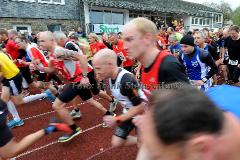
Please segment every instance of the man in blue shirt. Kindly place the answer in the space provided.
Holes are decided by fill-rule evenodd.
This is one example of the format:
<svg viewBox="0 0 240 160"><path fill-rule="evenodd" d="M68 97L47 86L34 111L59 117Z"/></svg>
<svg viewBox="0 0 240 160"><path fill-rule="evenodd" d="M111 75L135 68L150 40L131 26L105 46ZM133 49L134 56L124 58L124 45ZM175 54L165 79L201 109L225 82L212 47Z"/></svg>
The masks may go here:
<svg viewBox="0 0 240 160"><path fill-rule="evenodd" d="M177 39L177 37L173 34L171 35L170 35L168 40L169 40L170 45L170 49L169 47L171 53L176 57L178 58L179 54L180 56L181 50L181 46Z"/></svg>
<svg viewBox="0 0 240 160"><path fill-rule="evenodd" d="M212 78L214 74L216 74L218 70L216 65L212 57L209 53L208 51L205 51L194 44L194 39L191 35L186 35L180 41L182 52L179 57L179 61L185 66L188 77L193 84L202 90L205 91L212 85L210 78Z"/></svg>

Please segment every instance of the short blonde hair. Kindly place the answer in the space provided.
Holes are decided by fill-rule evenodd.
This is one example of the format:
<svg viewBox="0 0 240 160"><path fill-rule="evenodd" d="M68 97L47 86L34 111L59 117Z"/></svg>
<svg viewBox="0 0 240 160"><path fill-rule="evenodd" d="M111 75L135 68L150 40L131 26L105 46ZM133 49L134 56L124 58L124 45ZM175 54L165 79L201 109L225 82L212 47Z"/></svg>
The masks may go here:
<svg viewBox="0 0 240 160"><path fill-rule="evenodd" d="M88 36L89 39L90 37L95 39L97 42L99 39L99 38L96 33L90 33Z"/></svg>
<svg viewBox="0 0 240 160"><path fill-rule="evenodd" d="M152 21L147 19L148 18L139 17L137 18L136 18L127 23L126 26L129 25L134 25L139 32L143 34L149 33L156 37L158 32L157 27Z"/></svg>

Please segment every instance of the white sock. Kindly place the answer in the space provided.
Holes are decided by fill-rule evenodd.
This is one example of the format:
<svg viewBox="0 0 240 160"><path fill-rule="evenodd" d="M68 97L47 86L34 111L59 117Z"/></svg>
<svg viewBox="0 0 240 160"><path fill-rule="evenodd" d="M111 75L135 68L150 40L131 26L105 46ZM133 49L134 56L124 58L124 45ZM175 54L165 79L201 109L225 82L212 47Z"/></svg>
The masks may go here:
<svg viewBox="0 0 240 160"><path fill-rule="evenodd" d="M42 98L47 97L47 94L45 93L40 93L42 94L31 95L23 98L23 102L26 103L28 103Z"/></svg>
<svg viewBox="0 0 240 160"><path fill-rule="evenodd" d="M25 79L24 77L22 83L23 88L28 88L29 86L26 80Z"/></svg>
<svg viewBox="0 0 240 160"><path fill-rule="evenodd" d="M15 121L17 121L21 120L19 116L18 112L15 106L12 101L8 101L7 104L8 109L12 116Z"/></svg>

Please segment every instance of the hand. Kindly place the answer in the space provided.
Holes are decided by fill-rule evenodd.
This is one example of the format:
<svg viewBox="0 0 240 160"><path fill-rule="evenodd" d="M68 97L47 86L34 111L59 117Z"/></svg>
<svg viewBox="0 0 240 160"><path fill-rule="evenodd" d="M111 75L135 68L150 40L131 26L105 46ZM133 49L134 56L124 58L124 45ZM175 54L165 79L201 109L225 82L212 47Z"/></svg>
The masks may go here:
<svg viewBox="0 0 240 160"><path fill-rule="evenodd" d="M21 59L17 59L18 63L22 64L23 62L23 60Z"/></svg>
<svg viewBox="0 0 240 160"><path fill-rule="evenodd" d="M196 80L195 83L195 85L200 86L204 85L204 82L201 80Z"/></svg>
<svg viewBox="0 0 240 160"><path fill-rule="evenodd" d="M59 122L56 118L52 118L49 123L49 124L45 129L44 127L44 131L46 135L49 134L50 134L57 131L62 131L68 134L71 134L72 132L72 130L67 124Z"/></svg>
<svg viewBox="0 0 240 160"><path fill-rule="evenodd" d="M36 69L35 65L31 63L29 66L29 68L31 71L35 71Z"/></svg>
<svg viewBox="0 0 240 160"><path fill-rule="evenodd" d="M137 79L140 79L140 71L137 71L135 76L136 76Z"/></svg>
<svg viewBox="0 0 240 160"><path fill-rule="evenodd" d="M107 126L112 127L116 125L117 124L116 121L116 117L115 117L108 115L109 116L105 116L104 115L103 120Z"/></svg>
<svg viewBox="0 0 240 160"><path fill-rule="evenodd" d="M87 77L83 77L80 82L81 85L85 87L88 87L90 84L89 79Z"/></svg>

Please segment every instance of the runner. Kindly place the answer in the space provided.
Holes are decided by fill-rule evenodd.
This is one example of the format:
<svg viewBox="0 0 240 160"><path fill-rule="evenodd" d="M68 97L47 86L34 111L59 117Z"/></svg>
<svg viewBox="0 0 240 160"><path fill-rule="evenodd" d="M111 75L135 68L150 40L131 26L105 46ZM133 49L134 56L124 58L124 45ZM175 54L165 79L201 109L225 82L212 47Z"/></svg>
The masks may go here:
<svg viewBox="0 0 240 160"><path fill-rule="evenodd" d="M134 61L130 60L127 54L126 50L124 50L124 43L122 39L119 39L118 34L112 33L109 37L109 41L111 42L113 50L119 57L118 60L118 65L120 66L122 65L124 69L129 70L127 71L132 72L133 62Z"/></svg>
<svg viewBox="0 0 240 160"><path fill-rule="evenodd" d="M142 64L141 82L144 88L144 91L148 96L155 87L154 86L158 87L162 85L167 84L178 82L189 83L188 79L185 72L184 66L178 62L178 60L168 52L165 50L159 50L156 45L157 29L153 22L145 18L136 18L127 23L124 27L123 30L124 49L125 49L129 58L138 60Z"/></svg>
<svg viewBox="0 0 240 160"><path fill-rule="evenodd" d="M225 41L225 46L224 44L225 49L227 49L229 57L228 63L228 67L229 71L230 79L233 81L234 85L240 86L239 80L240 72L240 37L239 32L240 30L238 26L233 26L229 28L229 33L230 37Z"/></svg>
<svg viewBox="0 0 240 160"><path fill-rule="evenodd" d="M79 47L74 40L70 39L67 41L66 35L62 32L60 31L58 32L54 32L54 35L55 39L60 46L66 48L66 49L78 52L81 55L83 55L82 51ZM103 91L104 89L102 86L101 91L99 87L98 89L98 85L94 77L95 76L91 76L90 82L92 87L94 87L92 90L94 95L98 95L102 98L108 100L110 103L110 112L111 112L115 111L117 103L117 101L116 101L105 92ZM79 118L81 117L81 113L79 108L78 106L79 102L78 97L75 97L73 101L73 108L74 108L70 113L70 115L74 118ZM92 70L87 74L94 75L94 71ZM103 106L101 107L105 114L106 110L107 111ZM92 68L92 66L88 64L88 68ZM97 102L92 102L90 103L94 104ZM65 43L61 43L59 42L64 42L65 40ZM112 114L114 114L113 112Z"/></svg>
<svg viewBox="0 0 240 160"><path fill-rule="evenodd" d="M240 111L238 106L231 106L235 108L235 112L229 111L231 112L223 112L221 107L218 107L201 92L188 86L177 90L161 90L157 92L151 97L150 104L151 110L144 116L136 120L134 124L140 129L141 134L141 138L146 149L145 151L149 153L150 157L141 158L137 156L137 160L161 160L159 159L184 160L235 160L239 159L240 155L239 149L240 145L240 138L239 115ZM228 111L227 108L224 109Z"/></svg>
<svg viewBox="0 0 240 160"><path fill-rule="evenodd" d="M21 96L22 90L22 81L23 79L21 75L20 71L17 67L9 58L6 54L0 52L0 78L3 85L2 88L2 92L1 96L2 100L6 102L9 110L13 116L13 120L8 121L8 126L11 128L18 126L22 126L24 123L20 118L15 106L16 105L18 105L28 103L49 96L49 93L46 92L44 93L33 95L28 96L23 98L22 94ZM12 101L13 102L15 103L13 105Z"/></svg>
<svg viewBox="0 0 240 160"><path fill-rule="evenodd" d="M93 56L93 64L96 75L99 80L109 80L109 84L110 90L113 96L119 101L123 108L123 113L117 117L111 116L105 116L104 121L107 125L112 127L116 125L114 137L113 135L112 140L112 146L116 147L123 146L127 146L137 144L137 138L129 135L130 133L135 127L132 122L132 119L136 116L143 113L145 104L144 101L148 100L147 99L143 92L140 88L140 86L132 73L122 68L117 66L117 55L112 50L108 49L103 49Z"/></svg>
<svg viewBox="0 0 240 160"><path fill-rule="evenodd" d="M182 52L179 57L179 61L183 64L185 65L187 73L188 76L193 85L197 86L199 88L204 91L208 90L209 87L211 87L212 83L210 79L213 75L217 73L217 67L211 56L208 52L201 49L194 44L194 39L191 35L186 35L180 41Z"/></svg>
<svg viewBox="0 0 240 160"><path fill-rule="evenodd" d="M67 103L73 100L76 96L80 96L82 100L96 107L102 111L106 115L112 114L104 108L101 104L92 98L92 92L97 95L99 91L97 87L97 83L90 82L94 79L93 71L92 73L92 68L88 66L87 59L84 55L82 55L77 52L69 50L59 47L55 41L53 33L48 31L40 32L39 39L39 43L40 47L49 52L50 60L48 67L42 67L37 65L35 69L48 73L52 73L58 71L67 79L70 83L64 86L63 90L58 96L54 102L53 105L54 110L56 111L62 120L70 126L72 130L72 134L65 135L59 138L58 142L66 142L78 135L82 132L81 128L76 125L65 107ZM91 87L90 83L95 85ZM91 88L89 90L89 85Z"/></svg>
<svg viewBox="0 0 240 160"><path fill-rule="evenodd" d="M28 135L23 138L18 143L15 139L11 131L6 124L7 118L7 108L6 103L2 100L0 98L0 129L1 127L0 134L0 159L4 158L11 158L18 155L19 154L25 150L41 138L54 132L59 131L68 132L72 130L66 125L66 124L55 121L50 122L47 127L36 132Z"/></svg>

